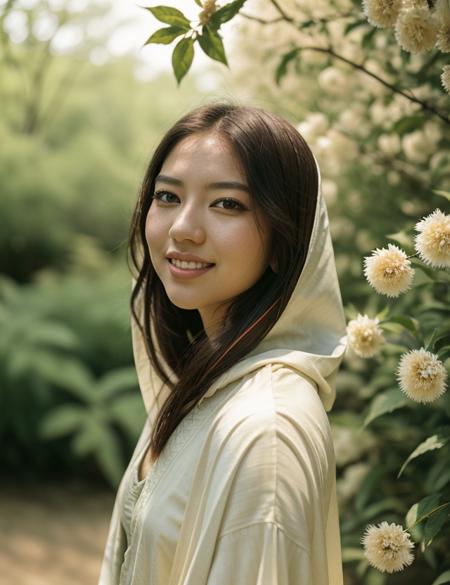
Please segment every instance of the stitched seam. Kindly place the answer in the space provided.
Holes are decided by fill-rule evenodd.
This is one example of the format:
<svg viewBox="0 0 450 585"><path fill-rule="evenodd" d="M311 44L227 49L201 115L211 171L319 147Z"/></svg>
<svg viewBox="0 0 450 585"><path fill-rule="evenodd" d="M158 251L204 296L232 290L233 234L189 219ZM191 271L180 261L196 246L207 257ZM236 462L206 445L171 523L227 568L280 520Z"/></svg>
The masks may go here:
<svg viewBox="0 0 450 585"><path fill-rule="evenodd" d="M252 526L263 525L271 524L275 526L283 533L285 537L295 545L303 550L309 554L311 551L306 547L302 544L298 542L294 539L286 532L284 528L280 526L277 522L267 520L263 521L257 521L240 527L234 528L222 534L218 537L217 541L221 540L224 537L246 529Z"/></svg>

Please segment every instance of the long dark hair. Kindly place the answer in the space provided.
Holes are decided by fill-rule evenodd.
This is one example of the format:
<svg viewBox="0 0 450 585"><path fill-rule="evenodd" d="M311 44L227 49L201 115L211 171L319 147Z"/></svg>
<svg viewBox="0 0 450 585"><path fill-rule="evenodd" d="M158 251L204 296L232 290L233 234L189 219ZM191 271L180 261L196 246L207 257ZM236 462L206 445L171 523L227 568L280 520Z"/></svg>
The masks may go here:
<svg viewBox="0 0 450 585"><path fill-rule="evenodd" d="M150 444L152 461L156 460L179 423L194 407L215 380L254 349L274 325L286 306L299 278L306 258L313 225L318 187L318 173L311 150L299 132L283 118L262 109L225 103L211 103L193 110L178 121L167 132L156 149L146 172L131 223L128 248L136 281L130 300L131 312L143 336L149 360L164 384L170 388L170 394L161 408L152 430ZM267 217L272 229L272 256L276 267L275 272L269 267L255 284L234 298L227 310L224 327L215 340L214 347L209 343L198 311L179 308L169 300L151 262L145 235L146 217L154 194L155 179L172 149L185 137L212 129L228 142L244 170L255 206ZM142 324L135 308L139 293L143 296ZM161 353L164 362L158 357L157 348ZM166 372L165 363L172 370Z"/></svg>

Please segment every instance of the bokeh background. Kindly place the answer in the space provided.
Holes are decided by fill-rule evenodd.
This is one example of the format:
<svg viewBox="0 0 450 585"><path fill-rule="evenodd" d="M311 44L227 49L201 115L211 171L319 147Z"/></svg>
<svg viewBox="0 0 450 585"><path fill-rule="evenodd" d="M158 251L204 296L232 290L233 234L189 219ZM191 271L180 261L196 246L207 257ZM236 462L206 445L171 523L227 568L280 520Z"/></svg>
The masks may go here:
<svg viewBox="0 0 450 585"><path fill-rule="evenodd" d="M385 244L387 235L409 230L421 216L449 205L432 190L450 190L449 99L439 81L442 54L411 55L398 46L392 32L369 26L358 2L321 0L281 3L291 15L320 19L300 30L287 27L285 22L260 23L277 19L273 3L263 0L248 1L244 12L258 19L240 16L222 27L230 68L197 53L192 68L178 87L171 69L171 46L143 44L161 24L132 0L0 0L0 575L0 585L95 585L98 576L115 490L145 419L132 357L129 306L131 279L125 258L128 229L146 164L163 132L187 110L213 99L223 98L264 107L285 116L305 135L321 166L343 296L347 311L377 312L386 302L375 295L362 276L362 257ZM450 538L443 535L436 551L423 552L407 571L390 576L371 569L363 559L360 538L367 523L386 519L401 522L412 503L450 481L445 465L437 468L431 453L397 479L399 466L424 436L422 411L411 403L361 429L374 394L393 387L394 354L367 360L348 356L338 380L338 398L330 416L335 442L346 585L431 584L440 569ZM348 64L320 51L303 51L275 73L282 57L310 32L317 47L331 41L336 51L406 90L406 97ZM424 272L415 289L396 304L398 315L410 313L446 294L444 284L430 292ZM200 9L193 0L160 2L180 8L193 19ZM448 121L414 103L407 96L429 101ZM428 315L427 327L434 327L433 317Z"/></svg>

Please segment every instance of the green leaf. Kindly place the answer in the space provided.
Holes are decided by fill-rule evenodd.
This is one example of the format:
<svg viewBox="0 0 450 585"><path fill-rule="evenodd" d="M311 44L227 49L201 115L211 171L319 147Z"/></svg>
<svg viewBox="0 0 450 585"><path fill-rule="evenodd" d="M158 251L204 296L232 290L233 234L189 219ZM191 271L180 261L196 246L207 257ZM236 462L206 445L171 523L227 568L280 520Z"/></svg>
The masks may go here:
<svg viewBox="0 0 450 585"><path fill-rule="evenodd" d="M187 31L191 29L190 21L187 19L181 11L175 8L167 6L158 6L154 7L146 7L153 15L156 18L160 21L180 28L187 32Z"/></svg>
<svg viewBox="0 0 450 585"><path fill-rule="evenodd" d="M66 405L52 410L42 421L39 428L40 435L45 438L53 438L68 434L80 428L86 416L86 412L83 407Z"/></svg>
<svg viewBox="0 0 450 585"><path fill-rule="evenodd" d="M421 127L423 123L423 115L413 115L411 116L406 116L397 121L391 128L391 132L399 134L401 136L412 131L417 129Z"/></svg>
<svg viewBox="0 0 450 585"><path fill-rule="evenodd" d="M407 235L404 231L400 231L392 234L388 234L386 237L390 239L398 242L403 246L407 248L412 246L411 237Z"/></svg>
<svg viewBox="0 0 450 585"><path fill-rule="evenodd" d="M368 26L368 22L366 18L358 20L357 20L348 24L345 28L344 31L344 36L345 36L350 32L355 29L362 26Z"/></svg>
<svg viewBox="0 0 450 585"><path fill-rule="evenodd" d="M138 387L138 381L135 368L132 366L130 367L118 368L105 374L95 385L93 392L95 396L95 401L100 402L109 399L114 395L129 389L134 389Z"/></svg>
<svg viewBox="0 0 450 585"><path fill-rule="evenodd" d="M201 0L194 0L198 6L203 7L202 4Z"/></svg>
<svg viewBox="0 0 450 585"><path fill-rule="evenodd" d="M172 65L178 84L179 84L190 68L194 57L194 50L192 38L183 38L176 45L172 55Z"/></svg>
<svg viewBox="0 0 450 585"><path fill-rule="evenodd" d="M447 583L450 583L450 570L448 570L443 573L435 580L433 582L431 585L443 585Z"/></svg>
<svg viewBox="0 0 450 585"><path fill-rule="evenodd" d="M425 340L425 350L432 352L434 352L437 345L439 341L446 340L449 334L448 331L443 332L439 329L435 329Z"/></svg>
<svg viewBox="0 0 450 585"><path fill-rule="evenodd" d="M342 547L342 559L344 563L353 562L351 561L363 560L365 557L363 548L348 547Z"/></svg>
<svg viewBox="0 0 450 585"><path fill-rule="evenodd" d="M295 58L296 58L299 52L300 48L295 48L283 55L277 68L275 77L277 85L280 85L281 79L286 75L287 71L288 64Z"/></svg>
<svg viewBox="0 0 450 585"><path fill-rule="evenodd" d="M221 25L230 20L236 15L243 6L246 0L236 0L232 2L225 5L216 11L211 17L209 23L213 28L218 29Z"/></svg>
<svg viewBox="0 0 450 585"><path fill-rule="evenodd" d="M439 360L443 362L449 357L450 357L450 345L447 345L441 348L440 348L437 354Z"/></svg>
<svg viewBox="0 0 450 585"><path fill-rule="evenodd" d="M432 190L434 193L443 197L450 201L450 192L441 190Z"/></svg>
<svg viewBox="0 0 450 585"><path fill-rule="evenodd" d="M94 451L94 455L105 476L114 488L119 483L123 470L122 457L117 436L108 428L104 426L99 426L96 430L96 447Z"/></svg>
<svg viewBox="0 0 450 585"><path fill-rule="evenodd" d="M435 510L439 507L439 502L442 494L433 494L423 498L418 502L413 505L408 511L405 517L406 527L410 529L424 520Z"/></svg>
<svg viewBox="0 0 450 585"><path fill-rule="evenodd" d="M401 325L406 329L410 331L415 334L417 334L419 327L419 323L416 319L401 315L393 316L386 320L385 323L389 322L393 323L397 323Z"/></svg>
<svg viewBox="0 0 450 585"><path fill-rule="evenodd" d="M185 29L175 26L172 26L164 28L158 30L150 36L145 45L152 43L159 44L169 44L176 38L186 32Z"/></svg>
<svg viewBox="0 0 450 585"><path fill-rule="evenodd" d="M442 433L436 433L436 434L428 438L417 446L415 450L411 453L407 459L403 464L397 476L398 479L410 461L429 451L442 448L448 441L450 437L446 434Z"/></svg>
<svg viewBox="0 0 450 585"><path fill-rule="evenodd" d="M365 419L362 427L363 429L369 425L373 420L384 414L389 413L397 409L407 406L409 402L407 398L399 389L394 388L378 395L372 400L367 417Z"/></svg>
<svg viewBox="0 0 450 585"><path fill-rule="evenodd" d="M433 513L427 521L424 527L424 543L425 547L430 546L433 540L437 535L450 517L450 501L442 505L441 509Z"/></svg>
<svg viewBox="0 0 450 585"><path fill-rule="evenodd" d="M216 30L210 28L210 27L206 25L202 27L202 34L198 36L197 40L198 40L200 46L205 53L207 55L212 59L216 60L223 63L228 66L224 48L222 40Z"/></svg>
<svg viewBox="0 0 450 585"><path fill-rule="evenodd" d="M52 323L48 322L42 324L38 329L34 329L29 332L26 339L37 345L53 347L73 350L77 348L79 344L78 338L69 327L59 323Z"/></svg>
<svg viewBox="0 0 450 585"><path fill-rule="evenodd" d="M93 380L92 376L90 372L83 363L71 358L56 357L54 360L40 360L36 364L36 368L39 374L44 378L47 383L60 387L80 399L87 403L91 403L94 398L92 394Z"/></svg>
<svg viewBox="0 0 450 585"><path fill-rule="evenodd" d="M424 485L424 489L429 492L441 490L445 487L450 480L450 467L448 464L448 456L443 456L442 458L437 460L430 470L428 474Z"/></svg>
<svg viewBox="0 0 450 585"><path fill-rule="evenodd" d="M378 314L377 312L376 318L378 318L380 322L387 318L388 315L390 310L390 306L388 305L386 305Z"/></svg>
<svg viewBox="0 0 450 585"><path fill-rule="evenodd" d="M137 394L128 395L118 398L109 406L109 416L122 427L127 434L134 440L136 440L145 421L146 414L141 395L136 393Z"/></svg>
<svg viewBox="0 0 450 585"><path fill-rule="evenodd" d="M361 43L363 47L367 49L368 48L372 46L372 40L377 31L377 27L371 27L368 32L367 32L363 35Z"/></svg>

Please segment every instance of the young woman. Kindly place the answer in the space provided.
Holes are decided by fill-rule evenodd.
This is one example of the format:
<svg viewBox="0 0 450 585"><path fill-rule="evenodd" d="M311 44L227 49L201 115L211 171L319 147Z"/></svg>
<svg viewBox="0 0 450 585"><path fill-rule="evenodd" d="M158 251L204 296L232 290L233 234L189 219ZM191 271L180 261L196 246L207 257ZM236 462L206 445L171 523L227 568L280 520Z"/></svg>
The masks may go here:
<svg viewBox="0 0 450 585"><path fill-rule="evenodd" d="M148 418L118 490L98 585L342 585L342 568L333 443L327 413L335 400L335 377L346 346L344 316L325 204L321 194L319 167L303 137L285 119L260 109L213 102L188 113L169 130L157 148L147 170L130 229L130 251L135 273L131 298L133 347L138 376Z"/></svg>

